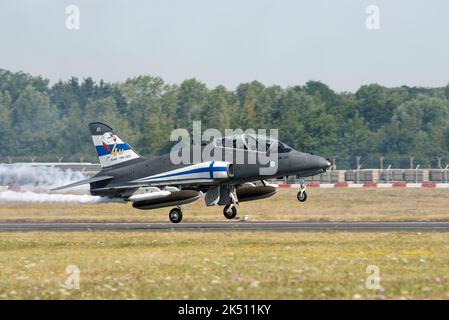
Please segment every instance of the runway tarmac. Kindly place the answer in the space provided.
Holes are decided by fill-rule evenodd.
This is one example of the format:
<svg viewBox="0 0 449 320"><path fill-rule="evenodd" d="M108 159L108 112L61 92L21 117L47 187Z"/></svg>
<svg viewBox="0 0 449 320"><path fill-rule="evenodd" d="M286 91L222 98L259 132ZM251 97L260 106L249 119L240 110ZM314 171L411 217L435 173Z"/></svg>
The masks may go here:
<svg viewBox="0 0 449 320"><path fill-rule="evenodd" d="M153 223L145 222L130 223L122 222L117 222L113 223L103 222L92 223L88 222L16 222L0 223L0 232L37 231L121 231L147 232L178 231L176 232L195 231L221 232L228 231L251 231L253 232L260 231L293 232L316 231L337 231L360 232L383 232L402 231L425 232L430 231L449 232L449 222L303 222L283 221L273 222L224 221L222 222L183 222L176 224L169 222L157 222Z"/></svg>

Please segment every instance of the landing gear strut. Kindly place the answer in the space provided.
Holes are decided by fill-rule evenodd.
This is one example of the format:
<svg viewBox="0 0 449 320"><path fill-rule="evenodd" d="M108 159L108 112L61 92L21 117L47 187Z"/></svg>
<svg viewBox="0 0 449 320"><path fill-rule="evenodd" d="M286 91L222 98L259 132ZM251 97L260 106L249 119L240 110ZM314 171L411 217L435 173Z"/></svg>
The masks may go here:
<svg viewBox="0 0 449 320"><path fill-rule="evenodd" d="M224 216L228 219L234 219L237 215L237 209L234 204L229 204L224 207L223 212Z"/></svg>
<svg viewBox="0 0 449 320"><path fill-rule="evenodd" d="M303 202L305 202L307 199L306 187L305 183L304 178L300 178L300 190L297 195L297 197L298 201Z"/></svg>
<svg viewBox="0 0 449 320"><path fill-rule="evenodd" d="M170 221L174 223L178 223L182 221L182 216L183 218L182 211L180 208L174 208L170 211L169 215Z"/></svg>

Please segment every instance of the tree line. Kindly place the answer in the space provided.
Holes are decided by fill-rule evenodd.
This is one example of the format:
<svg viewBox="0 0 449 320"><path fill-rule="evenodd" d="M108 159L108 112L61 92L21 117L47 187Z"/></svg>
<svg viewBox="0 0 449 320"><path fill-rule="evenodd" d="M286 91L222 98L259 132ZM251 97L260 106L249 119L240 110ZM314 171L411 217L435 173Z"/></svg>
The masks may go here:
<svg viewBox="0 0 449 320"><path fill-rule="evenodd" d="M365 167L382 155L387 163L392 163L396 166L408 166L408 157L413 156L416 163L426 166L434 165L437 157L449 162L449 86L434 88L411 87L405 86L389 88L376 84L363 85L355 92L335 92L324 83L317 81L310 81L305 84L284 88L277 85L266 86L258 81L240 84L234 91L221 86L210 88L196 79L188 79L179 84L166 83L159 77L143 75L128 79L123 83L96 82L91 78L79 79L75 78L51 84L48 79L21 72L11 72L0 68L0 162L6 161L6 157L28 157L35 156L39 159L55 160L58 156L67 161L77 161L81 158L90 161L96 161L96 156L86 124L93 121L101 121L110 125L144 156L153 156L169 151L172 144L169 140L170 132L177 127L190 129L194 120L202 120L202 128L216 128L223 132L225 128L267 128L277 128L281 140L298 150L314 153L337 159L343 167L353 166L356 156L360 156Z"/></svg>

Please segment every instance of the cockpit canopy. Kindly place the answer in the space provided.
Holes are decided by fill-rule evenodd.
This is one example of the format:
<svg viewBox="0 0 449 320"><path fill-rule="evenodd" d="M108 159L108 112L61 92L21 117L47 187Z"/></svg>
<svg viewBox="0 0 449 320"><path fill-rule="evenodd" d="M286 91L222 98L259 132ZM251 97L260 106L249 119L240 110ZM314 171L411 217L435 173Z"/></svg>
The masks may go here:
<svg viewBox="0 0 449 320"><path fill-rule="evenodd" d="M217 139L215 139L215 146L220 147L258 151L265 152L271 150L277 146L277 153L287 153L293 150L293 149L281 141L271 137L267 137L263 135L247 134L236 134Z"/></svg>

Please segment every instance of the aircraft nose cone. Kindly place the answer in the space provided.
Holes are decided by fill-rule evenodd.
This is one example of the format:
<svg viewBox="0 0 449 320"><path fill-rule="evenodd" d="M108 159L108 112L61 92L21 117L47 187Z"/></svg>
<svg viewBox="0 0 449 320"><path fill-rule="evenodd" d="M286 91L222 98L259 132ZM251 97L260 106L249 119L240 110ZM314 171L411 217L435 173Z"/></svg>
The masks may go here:
<svg viewBox="0 0 449 320"><path fill-rule="evenodd" d="M313 155L310 160L314 167L320 168L325 170L329 169L331 165L330 161L322 157Z"/></svg>

